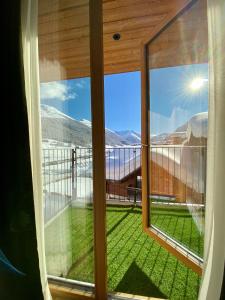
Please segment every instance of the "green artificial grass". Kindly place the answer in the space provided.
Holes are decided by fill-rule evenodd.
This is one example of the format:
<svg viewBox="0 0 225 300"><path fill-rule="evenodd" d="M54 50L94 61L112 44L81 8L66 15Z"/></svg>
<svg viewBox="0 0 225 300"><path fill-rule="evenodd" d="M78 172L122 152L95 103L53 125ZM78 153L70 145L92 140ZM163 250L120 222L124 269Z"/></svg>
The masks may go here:
<svg viewBox="0 0 225 300"><path fill-rule="evenodd" d="M182 245L196 254L201 257L203 257L204 237L203 233L200 232L192 216L186 206L180 206L170 205L169 207L165 205L151 205L151 224L158 228L169 236L177 241ZM199 222L203 222L204 218L203 212L200 210L195 212L195 215Z"/></svg>
<svg viewBox="0 0 225 300"><path fill-rule="evenodd" d="M200 277L195 273L180 262L146 234L142 230L142 216L140 208L128 207L107 207L107 251L108 273L108 290L169 299L197 299L200 281ZM93 210L90 208L72 208L66 212L66 218L69 218L71 227L68 231L68 236L72 236L71 240L72 262L73 262L67 275L68 278L89 282L94 282L93 251ZM172 224L181 227L180 222L166 219L171 217L166 215L165 223L168 228L172 228ZM57 236L57 232L54 233L56 220L46 228L46 233L51 231L51 235ZM173 229L173 233L183 240L187 240L181 229ZM195 245L192 239L190 248ZM48 239L48 233L45 238ZM184 217L189 219L189 216Z"/></svg>

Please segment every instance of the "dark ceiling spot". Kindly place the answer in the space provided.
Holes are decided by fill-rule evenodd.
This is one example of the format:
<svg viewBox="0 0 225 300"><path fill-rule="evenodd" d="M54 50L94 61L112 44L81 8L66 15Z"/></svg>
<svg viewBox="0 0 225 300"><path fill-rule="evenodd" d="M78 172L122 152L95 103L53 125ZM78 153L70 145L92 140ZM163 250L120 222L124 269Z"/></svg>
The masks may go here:
<svg viewBox="0 0 225 300"><path fill-rule="evenodd" d="M113 35L113 39L116 40L120 40L121 36L120 33L116 33Z"/></svg>

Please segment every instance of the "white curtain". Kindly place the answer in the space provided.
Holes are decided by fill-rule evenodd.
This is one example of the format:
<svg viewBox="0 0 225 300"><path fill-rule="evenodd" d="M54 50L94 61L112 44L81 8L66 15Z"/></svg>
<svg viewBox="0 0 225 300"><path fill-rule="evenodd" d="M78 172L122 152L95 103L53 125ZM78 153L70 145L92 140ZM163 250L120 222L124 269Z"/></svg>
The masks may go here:
<svg viewBox="0 0 225 300"><path fill-rule="evenodd" d="M209 115L208 150L207 181L206 221L205 244L205 263L202 283L199 295L199 299L206 300L219 300L223 277L225 258L225 0L208 0L208 17L209 39L209 66L210 72L209 76L210 80Z"/></svg>
<svg viewBox="0 0 225 300"><path fill-rule="evenodd" d="M44 224L43 207L42 184L41 157L41 137L40 114L40 105L39 76L39 67L38 44L38 0L22 0L21 13L22 46L25 82L25 88L27 104L29 128L30 146L32 170L33 187L34 195L35 217L38 249L40 273L43 293L45 299L51 299L51 298L48 286L46 268L44 238Z"/></svg>

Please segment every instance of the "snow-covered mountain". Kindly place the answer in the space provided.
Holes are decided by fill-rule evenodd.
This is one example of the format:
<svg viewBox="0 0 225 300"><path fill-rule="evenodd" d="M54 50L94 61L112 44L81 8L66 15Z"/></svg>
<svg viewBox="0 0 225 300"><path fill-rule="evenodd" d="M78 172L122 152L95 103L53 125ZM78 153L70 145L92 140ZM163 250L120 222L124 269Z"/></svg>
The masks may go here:
<svg viewBox="0 0 225 300"><path fill-rule="evenodd" d="M51 106L42 104L41 107L42 136L45 143L47 143L55 141L54 145L63 146L67 144L72 145L86 147L91 146L92 137L91 136L91 122L87 120L83 120L79 121L61 112L55 108ZM127 140L122 137L114 132L106 128L106 145L111 146L122 146L131 144Z"/></svg>
<svg viewBox="0 0 225 300"><path fill-rule="evenodd" d="M45 142L60 146L70 145L86 147L91 146L92 141L91 132L91 122L84 119L80 121L74 119L51 106L42 104L41 107L42 133L43 139ZM180 136L182 132L186 144L195 145L206 144L208 125L208 112L203 112L193 116L190 120L181 126L172 134L165 133L155 136L151 136L151 144L174 144L178 134ZM115 132L106 128L106 146L120 146L137 145L141 144L141 134L132 130L118 131ZM184 136L186 131L186 137Z"/></svg>
<svg viewBox="0 0 225 300"><path fill-rule="evenodd" d="M92 127L92 123L88 120L84 119L83 118L80 122L85 125L89 127L90 129Z"/></svg>
<svg viewBox="0 0 225 300"><path fill-rule="evenodd" d="M125 145L129 145L130 143L129 139L128 139L122 135L121 136L118 132L110 130L111 129L105 128L106 138L106 145L111 146L113 145L110 144L110 140L115 138L115 137L121 141L119 142ZM90 128L91 128L92 124L89 120L83 119L79 122L86 125Z"/></svg>
<svg viewBox="0 0 225 300"><path fill-rule="evenodd" d="M55 119L53 118L60 119L67 119L74 120L74 119L58 110L54 107L47 105L42 104L41 107L41 118L51 118Z"/></svg>
<svg viewBox="0 0 225 300"><path fill-rule="evenodd" d="M136 132L132 130L127 130L123 131L116 131L116 133L124 139L130 143L128 144L140 144L141 142L141 137L140 133Z"/></svg>

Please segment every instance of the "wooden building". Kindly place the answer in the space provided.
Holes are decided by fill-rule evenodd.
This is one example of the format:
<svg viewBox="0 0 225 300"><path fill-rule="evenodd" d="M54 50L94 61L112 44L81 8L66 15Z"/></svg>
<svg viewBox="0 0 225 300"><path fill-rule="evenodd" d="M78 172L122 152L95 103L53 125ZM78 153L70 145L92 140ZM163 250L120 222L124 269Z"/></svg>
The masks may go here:
<svg viewBox="0 0 225 300"><path fill-rule="evenodd" d="M151 196L158 196L167 197L169 201L174 199L175 202L186 203L203 204L205 199L204 198L204 193L198 192L195 188L190 186L186 183L182 181L179 177L175 176L169 172L169 171L158 164L152 161L151 164L150 184ZM138 167L137 169L131 172L131 173L120 179L114 180L110 179L106 179L106 192L108 195L109 199L117 199L121 197L130 200L134 199L134 194L140 200L141 191L141 187L138 183L138 179L141 175L141 167Z"/></svg>

